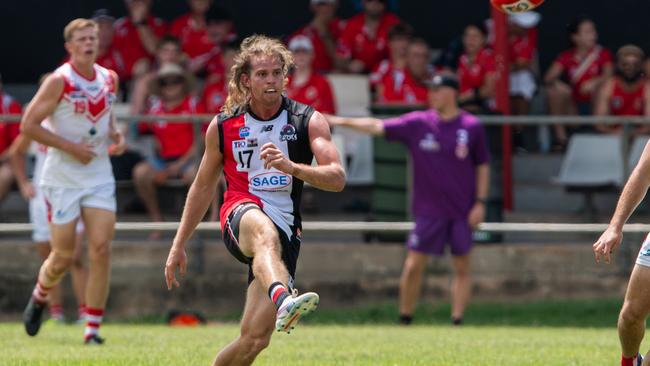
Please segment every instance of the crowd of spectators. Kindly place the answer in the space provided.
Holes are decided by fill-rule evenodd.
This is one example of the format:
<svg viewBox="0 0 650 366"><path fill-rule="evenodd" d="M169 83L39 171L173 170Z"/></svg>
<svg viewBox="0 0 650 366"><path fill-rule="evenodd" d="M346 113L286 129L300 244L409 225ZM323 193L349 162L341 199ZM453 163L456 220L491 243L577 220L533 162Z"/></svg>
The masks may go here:
<svg viewBox="0 0 650 366"><path fill-rule="evenodd" d="M493 39L490 22L472 22L442 50L435 53L425 39L418 37L417 31L389 10L387 0L361 0L361 12L348 19L337 18L338 0L308 0L313 19L284 39L295 57L295 65L288 80L287 95L327 113L336 113L336 99L326 73L368 74L373 103L418 106L427 104L426 82L435 73L454 73L460 82L460 106L473 113L498 113L494 103L496 78L495 56L492 50ZM186 0L190 11L169 23L152 14L152 0L125 0L128 15L117 19L104 9L96 11L91 17L99 23L99 64L116 71L123 83L121 100L128 105L130 114L167 114L218 113L226 98L231 67L239 49L239 39L234 22L227 11L212 0ZM568 26L567 33L571 46L559 55L544 74L540 70L537 61L537 26L541 19L539 14L530 12L511 17L508 30L511 58L510 88L512 113L524 115L530 112L532 101L543 89L548 113L552 115L645 115L650 113L650 91L643 71L649 65L641 48L631 45L620 48L614 60L611 52L599 44L596 24L586 16L578 18ZM148 134L155 142L153 151L133 167L131 178L152 220L163 219L155 198L155 187L170 179L192 180L195 169L194 155L197 149L191 124L161 121L143 123L130 131L134 138ZM11 173L2 155L18 131L17 124L0 124L0 200L9 188ZM572 131L588 127L568 128L558 125L553 128L554 149L563 150ZM0 83L0 113L20 113L20 105L3 93ZM594 130L604 133L619 133L619 126L597 126ZM639 134L649 133L648 128L639 127L635 132Z"/></svg>

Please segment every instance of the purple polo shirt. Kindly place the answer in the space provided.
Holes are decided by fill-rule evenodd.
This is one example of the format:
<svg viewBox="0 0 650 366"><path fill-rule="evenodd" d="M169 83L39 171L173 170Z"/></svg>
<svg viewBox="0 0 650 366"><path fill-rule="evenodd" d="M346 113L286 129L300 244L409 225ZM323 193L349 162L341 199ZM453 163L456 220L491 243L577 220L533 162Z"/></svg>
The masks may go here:
<svg viewBox="0 0 650 366"><path fill-rule="evenodd" d="M402 116L384 121L386 140L404 143L410 152L413 170L412 209L415 217L458 219L465 220L475 202L476 190L476 166L488 163L489 155L485 132L478 119L474 116L464 111L455 119L443 122L436 111L428 110L409 113Z"/></svg>

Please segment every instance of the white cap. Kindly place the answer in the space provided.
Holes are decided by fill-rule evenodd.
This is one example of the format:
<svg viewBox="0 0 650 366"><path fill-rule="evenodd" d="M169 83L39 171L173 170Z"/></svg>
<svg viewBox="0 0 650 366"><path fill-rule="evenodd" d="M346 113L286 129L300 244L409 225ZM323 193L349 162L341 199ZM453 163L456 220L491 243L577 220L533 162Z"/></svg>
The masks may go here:
<svg viewBox="0 0 650 366"><path fill-rule="evenodd" d="M526 29L534 28L538 24L541 19L541 15L539 13L532 11L527 11L529 12L524 12L512 14L509 17L509 21L514 24Z"/></svg>
<svg viewBox="0 0 650 366"><path fill-rule="evenodd" d="M288 46L289 50L294 51L301 50L305 50L310 52L313 51L313 45L311 41L307 36L301 35L297 35L291 39Z"/></svg>

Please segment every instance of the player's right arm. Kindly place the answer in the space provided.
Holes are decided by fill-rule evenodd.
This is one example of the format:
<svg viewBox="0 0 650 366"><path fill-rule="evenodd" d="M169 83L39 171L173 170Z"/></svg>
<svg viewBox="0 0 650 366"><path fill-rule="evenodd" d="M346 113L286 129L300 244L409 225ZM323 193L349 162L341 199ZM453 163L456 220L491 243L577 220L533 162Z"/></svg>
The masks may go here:
<svg viewBox="0 0 650 366"><path fill-rule="evenodd" d="M176 269L180 269L180 275L185 276L187 262L185 251L185 246L197 226L205 215L214 197L221 172L223 163L223 158L220 151L218 123L216 117L207 129L205 140L205 150L196 177L189 190L179 227L172 244L165 268L165 276L168 289L171 290L173 286L179 287L179 283L176 279L175 274Z"/></svg>
<svg viewBox="0 0 650 366"><path fill-rule="evenodd" d="M45 145L64 151L68 153L84 164L89 162L96 156L91 147L84 144L78 144L67 140L49 131L41 126L41 122L54 113L64 89L64 81L62 76L55 74L51 74L43 83L26 109L21 122L21 132L30 138Z"/></svg>
<svg viewBox="0 0 650 366"><path fill-rule="evenodd" d="M377 136L381 136L385 133L383 120L370 117L355 118L343 117L331 115L325 115L328 122L331 127L339 126L351 128L352 129L364 133Z"/></svg>
<svg viewBox="0 0 650 366"><path fill-rule="evenodd" d="M20 134L13 142L9 149L9 162L12 170L13 170L21 195L26 199L32 199L35 195L35 190L26 173L25 164L25 158L32 140L23 134Z"/></svg>
<svg viewBox="0 0 650 366"><path fill-rule="evenodd" d="M622 240L622 232L624 224L629 218L634 210L643 199L650 185L650 141L646 146L642 154L639 162L633 171L622 192L620 197L614 214L607 229L593 246L596 261L599 262L601 257L604 257L606 263L610 263L611 254L615 248L619 246Z"/></svg>

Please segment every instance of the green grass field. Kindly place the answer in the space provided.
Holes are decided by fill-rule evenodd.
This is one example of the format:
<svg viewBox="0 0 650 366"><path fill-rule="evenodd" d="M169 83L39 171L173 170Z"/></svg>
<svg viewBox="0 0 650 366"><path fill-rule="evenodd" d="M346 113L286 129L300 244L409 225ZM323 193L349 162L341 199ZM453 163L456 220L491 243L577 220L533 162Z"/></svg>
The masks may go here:
<svg viewBox="0 0 650 366"><path fill-rule="evenodd" d="M518 304L485 304L473 305L467 317L468 326L454 327L447 325L448 305L421 307L417 314L419 321L412 327L390 326L396 310L393 305L381 305L346 311L325 310L316 312L307 324L301 324L292 334L274 334L271 346L258 359L256 365L486 365L494 366L527 365L551 366L588 365L615 365L619 363L619 350L615 324L619 300L573 301ZM59 366L90 365L209 365L216 352L239 333L235 322L194 328L172 328L162 325L149 324L109 323L103 327L102 334L108 342L100 347L87 347L81 344L81 326L46 325L35 339L27 337L19 323L0 323L0 365L55 365ZM650 342L645 342L642 349L647 350Z"/></svg>

